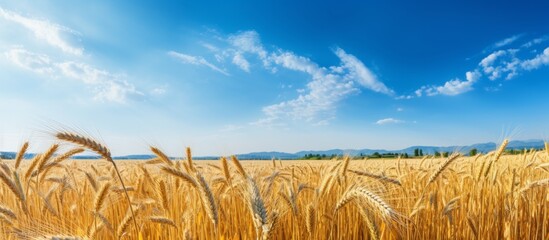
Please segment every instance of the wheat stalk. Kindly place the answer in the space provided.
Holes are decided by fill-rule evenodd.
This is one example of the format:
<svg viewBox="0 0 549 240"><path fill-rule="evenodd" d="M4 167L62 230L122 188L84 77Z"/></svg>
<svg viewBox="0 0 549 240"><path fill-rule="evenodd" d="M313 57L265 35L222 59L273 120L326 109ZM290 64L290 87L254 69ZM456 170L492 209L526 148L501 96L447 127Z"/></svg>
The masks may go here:
<svg viewBox="0 0 549 240"><path fill-rule="evenodd" d="M126 189L124 182L117 167L116 163L112 159L110 150L108 148L94 140L77 134L65 132L60 132L55 135L58 139L76 144L89 149L95 152L112 164L120 182L121 182L123 188ZM139 229L136 221L134 212L128 192L124 191L126 199L128 203L130 211L132 214L132 218L136 229Z"/></svg>
<svg viewBox="0 0 549 240"><path fill-rule="evenodd" d="M366 223L367 226L370 234L370 238L373 240L377 240L380 239L379 236L379 231L378 227L375 222L375 219L373 218L368 210L362 207L359 207L359 212L360 214L363 218Z"/></svg>
<svg viewBox="0 0 549 240"><path fill-rule="evenodd" d="M117 234L119 237L123 236L129 226L131 221L135 221L135 217L139 210L139 208L137 208L134 212L130 211L129 211L118 225ZM138 230L139 228L135 229Z"/></svg>

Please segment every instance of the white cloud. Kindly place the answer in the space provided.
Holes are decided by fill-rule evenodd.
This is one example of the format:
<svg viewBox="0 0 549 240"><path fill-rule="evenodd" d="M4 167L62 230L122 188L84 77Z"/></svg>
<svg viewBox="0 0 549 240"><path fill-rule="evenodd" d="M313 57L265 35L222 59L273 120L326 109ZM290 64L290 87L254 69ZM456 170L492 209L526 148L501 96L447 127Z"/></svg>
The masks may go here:
<svg viewBox="0 0 549 240"><path fill-rule="evenodd" d="M250 70L250 64L244 57L241 53L238 53L234 55L232 62L246 72L249 72Z"/></svg>
<svg viewBox="0 0 549 240"><path fill-rule="evenodd" d="M500 78L506 75L504 78L508 80L514 77L518 74L518 69L520 61L516 56L519 49L509 49L505 50L499 50L492 53L480 61L479 65L482 70L487 76L491 80L495 80Z"/></svg>
<svg viewBox="0 0 549 240"><path fill-rule="evenodd" d="M524 71L529 71L537 69L543 66L549 65L549 47L545 48L542 53L528 59L520 59L519 56L523 56L535 53L538 51L525 51L525 49L530 48L535 45L547 41L548 37L537 38L521 45L517 50L513 48L495 51L489 54L480 61L477 68L472 71L466 72L466 80L461 80L458 78L445 82L443 86L423 86L415 91L415 95L401 95L395 99L410 99L415 97L443 95L455 96L473 90L473 85L483 76L493 81L503 78L507 80L513 79ZM515 36L517 37L510 38L500 42L501 47L507 45L518 39L520 35ZM498 90L502 87L500 83L497 87L485 87L484 90L491 91Z"/></svg>
<svg viewBox="0 0 549 240"><path fill-rule="evenodd" d="M408 99L412 99L416 97L417 96L411 95L401 95L394 98L397 100Z"/></svg>
<svg viewBox="0 0 549 240"><path fill-rule="evenodd" d="M522 35L523 34L518 34L520 35L515 35L508 38L507 38L495 43L494 46L496 48L498 48L506 46L514 42L519 39Z"/></svg>
<svg viewBox="0 0 549 240"><path fill-rule="evenodd" d="M151 91L150 89L150 94L154 96L160 96L165 94L167 90L166 88L168 87L164 86L160 86L162 87L157 87L152 89Z"/></svg>
<svg viewBox="0 0 549 240"><path fill-rule="evenodd" d="M549 36L545 35L547 36L539 37L541 38L536 38L525 43L520 47L526 48L529 48L536 45L546 41L549 40Z"/></svg>
<svg viewBox="0 0 549 240"><path fill-rule="evenodd" d="M121 103L125 103L127 99L130 95L142 95L134 86L121 78L120 76L114 75L106 71L98 69L86 64L77 62L71 62L69 61L56 64L63 75L70 78L79 80L83 82L94 89L95 95L94 99L101 101L109 101Z"/></svg>
<svg viewBox="0 0 549 240"><path fill-rule="evenodd" d="M442 94L452 96L467 92L473 89L472 86L473 82L469 81L462 81L458 79L454 79L454 80L447 81L443 86L436 87L436 92Z"/></svg>
<svg viewBox="0 0 549 240"><path fill-rule="evenodd" d="M211 44L207 43L203 43L202 46L209 50L213 52L219 52L219 48Z"/></svg>
<svg viewBox="0 0 549 240"><path fill-rule="evenodd" d="M348 78L352 78L356 80L360 84L365 87L374 91L390 95L394 95L394 91L388 88L381 82L377 78L372 72L371 70L366 67L363 63L354 56L346 53L343 49L337 48L335 52L342 62L343 63L343 67L349 70Z"/></svg>
<svg viewBox="0 0 549 240"><path fill-rule="evenodd" d="M503 50L498 50L488 55L487 57L483 58L479 64L480 65L485 69L490 67L497 59L498 57L502 56L507 52ZM486 73L490 73L492 71L487 71L485 70Z"/></svg>
<svg viewBox="0 0 549 240"><path fill-rule="evenodd" d="M209 62L202 57L198 56L194 56L181 53L173 51L168 51L168 55L177 59L183 63L197 65L201 65L206 66L213 70L221 73L228 76L229 74L225 71Z"/></svg>
<svg viewBox="0 0 549 240"><path fill-rule="evenodd" d="M395 110L399 112L405 111L404 110L404 109L400 107L399 107Z"/></svg>
<svg viewBox="0 0 549 240"><path fill-rule="evenodd" d="M375 122L377 123L374 123L378 125L395 124L404 123L405 121L397 119L391 118L384 118L386 119L381 119Z"/></svg>
<svg viewBox="0 0 549 240"><path fill-rule="evenodd" d="M296 98L285 100L263 107L264 118L252 123L256 125L279 125L288 120L301 120L317 125L326 125L329 120L334 118L337 105L344 99L349 96L360 92L360 86L376 92L392 96L394 92L382 83L374 73L359 59L340 48L334 49L334 54L339 57L341 63L337 66L322 67L311 59L276 47L271 52L262 44L259 34L254 31L242 31L225 37L217 36L221 42L227 44L225 48L202 43L202 45L213 53L217 61L221 63L230 62L245 72L250 72L252 67L251 61L261 61L264 69L274 73L281 69L296 71L306 73L309 79L305 87L296 87ZM208 66L217 71L221 69L214 66L201 57L187 55L171 51L170 55L179 59L185 63ZM286 85L288 90L291 85Z"/></svg>
<svg viewBox="0 0 549 240"><path fill-rule="evenodd" d="M275 64L287 69L306 73L311 77L311 81L307 84L306 89L300 89L296 90L299 94L297 98L264 107L263 111L266 117L255 124L272 124L273 122L285 119L304 120L315 125L326 125L328 121L334 118L337 104L350 95L361 92L356 83L373 91L393 96L394 92L388 88L359 60L355 56L348 54L341 48L337 48L334 52L341 60L341 66L321 67L310 59L287 51L280 51L270 54L269 59Z"/></svg>
<svg viewBox="0 0 549 240"><path fill-rule="evenodd" d="M299 56L291 52L281 52L283 53L273 54L270 58L277 64L287 69L304 72L313 75L322 74L322 70L317 64L313 62L309 59L305 57Z"/></svg>
<svg viewBox="0 0 549 240"><path fill-rule="evenodd" d="M98 69L84 63L69 61L56 62L51 60L48 56L31 52L19 47L8 50L4 55L14 64L24 69L43 75L56 78L63 77L80 81L92 89L95 94L94 99L100 101L108 101L121 103L125 103L128 97L132 95L142 95L133 85L124 80L122 76L115 75L103 70Z"/></svg>
<svg viewBox="0 0 549 240"><path fill-rule="evenodd" d="M466 73L466 80L463 81L457 78L446 82L443 86L424 86L419 89L415 91L417 97L421 97L424 94L428 96L433 96L441 94L444 95L453 96L461 94L473 90L472 85L481 77L481 73L477 71L470 71Z"/></svg>
<svg viewBox="0 0 549 240"><path fill-rule="evenodd" d="M246 31L233 35L229 36L228 40L231 45L240 51L257 54L262 60L267 58L267 52L261 43L258 32L253 31Z"/></svg>
<svg viewBox="0 0 549 240"><path fill-rule="evenodd" d="M304 72L309 74L312 79L307 85L306 90L299 94L297 98L268 106L264 107L263 112L267 117L257 122L259 124L270 124L274 121L288 118L291 119L304 120L308 122L316 122L316 124L326 124L325 119L332 119L337 104L348 95L359 92L358 88L354 87L354 82L318 66L318 65L307 58L299 56L289 52L284 52L277 55L273 55L274 62L288 69Z"/></svg>
<svg viewBox="0 0 549 240"><path fill-rule="evenodd" d="M469 71L467 72L466 73L466 80L470 82L475 82L480 79L481 75L481 73L477 71Z"/></svg>
<svg viewBox="0 0 549 240"><path fill-rule="evenodd" d="M42 55L30 52L22 48L17 47L11 49L4 53L7 59L16 65L22 68L41 74L51 74L56 70L52 67L52 63L49 57L45 55Z"/></svg>
<svg viewBox="0 0 549 240"><path fill-rule="evenodd" d="M79 34L76 32L66 27L50 22L46 20L39 20L25 17L13 12L4 9L0 7L0 16L7 20L14 22L21 25L29 30L33 33L36 38L44 41L51 45L60 49L64 52L76 55L82 55L83 51L83 48L73 46L61 36L65 33L73 34Z"/></svg>
<svg viewBox="0 0 549 240"><path fill-rule="evenodd" d="M542 52L544 53L539 54L533 58L531 59L526 60L521 63L521 67L525 69L526 70L533 70L538 68L544 65L549 65L549 47Z"/></svg>

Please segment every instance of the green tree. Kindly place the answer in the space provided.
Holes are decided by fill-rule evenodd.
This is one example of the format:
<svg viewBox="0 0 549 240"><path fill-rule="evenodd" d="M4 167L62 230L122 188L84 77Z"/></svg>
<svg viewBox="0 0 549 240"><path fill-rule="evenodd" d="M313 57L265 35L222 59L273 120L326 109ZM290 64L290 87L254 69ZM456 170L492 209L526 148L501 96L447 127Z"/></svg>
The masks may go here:
<svg viewBox="0 0 549 240"><path fill-rule="evenodd" d="M473 156L477 155L478 151L476 148L474 148L469 151L469 156Z"/></svg>
<svg viewBox="0 0 549 240"><path fill-rule="evenodd" d="M419 156L419 149L415 148L417 149L414 149L414 156L417 157Z"/></svg>
<svg viewBox="0 0 549 240"><path fill-rule="evenodd" d="M445 158L449 156L449 152L443 152L442 154L444 158L445 156Z"/></svg>
<svg viewBox="0 0 549 240"><path fill-rule="evenodd" d="M419 156L423 156L423 152L421 148L419 151Z"/></svg>

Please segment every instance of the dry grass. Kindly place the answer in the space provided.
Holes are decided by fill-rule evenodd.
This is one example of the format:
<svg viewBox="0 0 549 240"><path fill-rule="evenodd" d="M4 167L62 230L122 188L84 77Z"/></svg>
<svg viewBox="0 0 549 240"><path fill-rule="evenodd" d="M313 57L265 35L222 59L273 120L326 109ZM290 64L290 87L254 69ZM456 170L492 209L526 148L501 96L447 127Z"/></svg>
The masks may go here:
<svg viewBox="0 0 549 240"><path fill-rule="evenodd" d="M83 151L77 148L63 153L57 144L32 160L2 160L0 172L0 239L77 239L549 239L549 151L533 152L512 156L504 155L501 147L492 154L472 157L452 156L447 159L426 158L422 159L352 160L346 158L327 161L240 161L234 157L217 161L193 161L190 149L186 150L185 159L171 160L158 148L150 147L158 159L146 161L112 161L108 147L87 138L67 133L60 138L98 153L107 160L82 161L68 160L71 155ZM26 143L20 152L28 148Z"/></svg>

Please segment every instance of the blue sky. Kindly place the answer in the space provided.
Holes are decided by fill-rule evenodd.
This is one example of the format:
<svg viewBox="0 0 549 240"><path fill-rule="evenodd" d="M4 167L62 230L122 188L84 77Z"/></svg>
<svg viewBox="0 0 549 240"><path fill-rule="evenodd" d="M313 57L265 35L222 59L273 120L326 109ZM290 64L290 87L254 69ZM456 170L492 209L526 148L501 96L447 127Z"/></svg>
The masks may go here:
<svg viewBox="0 0 549 240"><path fill-rule="evenodd" d="M87 132L108 144L116 155L147 152L147 145L156 145L173 155L181 155L185 146L191 146L197 155L224 155L256 151L281 151L318 150L336 148L374 148L397 149L413 145L457 145L500 140L505 137L516 139L547 139L549 127L548 97L549 83L549 21L545 14L549 4L535 1L516 3L501 1L366 1L362 3L351 1L273 1L267 4L256 1L158 1L138 5L133 1L87 1L78 3L57 1L0 1L0 108L3 114L0 126L0 150L16 150L25 139L35 143L31 149L37 152L53 141L51 129L72 128Z"/></svg>

